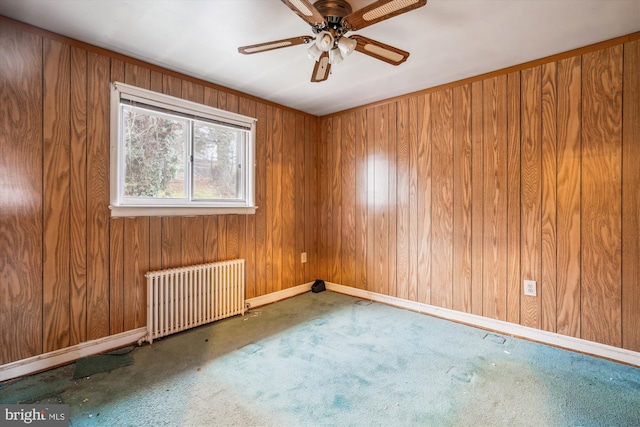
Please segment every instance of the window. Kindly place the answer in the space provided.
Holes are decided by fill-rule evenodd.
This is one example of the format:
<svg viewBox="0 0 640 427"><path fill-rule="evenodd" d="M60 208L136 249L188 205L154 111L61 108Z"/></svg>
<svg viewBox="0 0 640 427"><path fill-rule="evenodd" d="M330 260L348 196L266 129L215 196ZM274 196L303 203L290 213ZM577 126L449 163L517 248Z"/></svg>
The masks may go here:
<svg viewBox="0 0 640 427"><path fill-rule="evenodd" d="M111 99L111 216L198 215L224 213L254 213L254 185L255 119L120 83L113 83Z"/></svg>

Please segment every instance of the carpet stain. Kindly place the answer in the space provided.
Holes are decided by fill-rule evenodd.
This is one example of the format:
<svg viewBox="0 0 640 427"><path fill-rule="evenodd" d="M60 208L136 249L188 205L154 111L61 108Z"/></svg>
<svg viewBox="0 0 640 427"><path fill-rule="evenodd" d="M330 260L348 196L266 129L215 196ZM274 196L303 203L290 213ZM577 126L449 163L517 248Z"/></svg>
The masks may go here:
<svg viewBox="0 0 640 427"><path fill-rule="evenodd" d="M399 369L404 369L408 366L408 362L406 358L399 356L396 360Z"/></svg>
<svg viewBox="0 0 640 427"><path fill-rule="evenodd" d="M367 386L371 385L371 382L363 377L359 375L350 374L343 377L347 384L352 385Z"/></svg>
<svg viewBox="0 0 640 427"><path fill-rule="evenodd" d="M333 407L339 409L350 409L350 404L348 400L345 396L339 394L334 397L332 404Z"/></svg>
<svg viewBox="0 0 640 427"><path fill-rule="evenodd" d="M74 379L78 379L88 377L95 374L107 372L126 366L132 365L133 361L130 352L117 351L112 353L89 356L77 360L75 364L75 368L73 376Z"/></svg>
<svg viewBox="0 0 640 427"><path fill-rule="evenodd" d="M463 370L457 367L451 367L446 373L454 379L461 382L467 383L471 383L471 382L474 378L475 374Z"/></svg>
<svg viewBox="0 0 640 427"><path fill-rule="evenodd" d="M355 305L366 306L373 304L372 303L372 301L366 300L359 300L354 303Z"/></svg>
<svg viewBox="0 0 640 427"><path fill-rule="evenodd" d="M484 339L501 345L505 343L506 339L502 336L497 334L489 333L482 338Z"/></svg>
<svg viewBox="0 0 640 427"><path fill-rule="evenodd" d="M263 347L259 345L253 343L251 344L250 344L240 348L240 352L241 351L246 354L253 354L261 350Z"/></svg>

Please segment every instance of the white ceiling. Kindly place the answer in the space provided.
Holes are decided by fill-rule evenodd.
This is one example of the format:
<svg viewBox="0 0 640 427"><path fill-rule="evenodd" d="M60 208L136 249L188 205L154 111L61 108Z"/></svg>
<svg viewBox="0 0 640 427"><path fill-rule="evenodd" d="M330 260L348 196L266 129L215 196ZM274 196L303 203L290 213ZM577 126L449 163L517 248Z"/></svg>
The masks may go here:
<svg viewBox="0 0 640 427"><path fill-rule="evenodd" d="M630 33L640 31L640 0L429 0L426 6L366 28L356 33L411 52L408 61L396 67L356 52L334 67L328 81L317 83L309 82L314 63L307 57L304 45L244 56L237 52L237 47L291 37L313 34L307 24L279 0L0 0L0 14L76 39L134 57L217 84L316 115L323 115L492 71ZM349 0L355 11L369 4L373 0Z"/></svg>

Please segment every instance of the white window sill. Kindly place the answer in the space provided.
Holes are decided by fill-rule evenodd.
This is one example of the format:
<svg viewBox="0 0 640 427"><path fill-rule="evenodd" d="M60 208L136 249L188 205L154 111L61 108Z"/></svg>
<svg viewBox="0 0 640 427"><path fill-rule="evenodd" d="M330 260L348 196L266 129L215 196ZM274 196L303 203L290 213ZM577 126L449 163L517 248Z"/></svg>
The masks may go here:
<svg viewBox="0 0 640 427"><path fill-rule="evenodd" d="M114 206L110 205L111 217L132 217L155 216L189 216L212 215L251 214L255 214L257 207L223 207L179 206Z"/></svg>

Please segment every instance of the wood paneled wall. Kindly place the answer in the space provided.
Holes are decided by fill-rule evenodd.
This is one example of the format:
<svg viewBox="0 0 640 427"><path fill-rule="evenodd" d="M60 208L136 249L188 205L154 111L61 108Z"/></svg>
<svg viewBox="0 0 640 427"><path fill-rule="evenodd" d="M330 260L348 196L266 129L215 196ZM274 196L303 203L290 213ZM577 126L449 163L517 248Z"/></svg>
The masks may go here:
<svg viewBox="0 0 640 427"><path fill-rule="evenodd" d="M23 26L0 17L0 166L0 365L146 325L146 283L143 275L150 270L242 257L246 260L246 296L250 298L311 281L316 276L317 150L317 118L202 82L137 61ZM119 81L257 118L256 215L111 218L109 208L109 83ZM300 264L300 252L308 252L307 264Z"/></svg>
<svg viewBox="0 0 640 427"><path fill-rule="evenodd" d="M332 282L633 350L640 350L640 40L630 41L503 73L496 73L483 79L423 92L325 117L320 120L321 141L319 155L320 203L319 276ZM524 279L537 280L538 297L523 296Z"/></svg>
<svg viewBox="0 0 640 427"><path fill-rule="evenodd" d="M262 295L321 277L332 282L640 351L640 58L639 38L559 59L324 117L318 118L20 24L0 17L0 224L0 365L145 325L145 271L238 257L246 259L247 298ZM257 141L256 215L111 218L109 211L109 82L120 81L258 118ZM538 281L538 297L525 297L521 289L524 278ZM308 252L308 264L299 264L300 252Z"/></svg>

